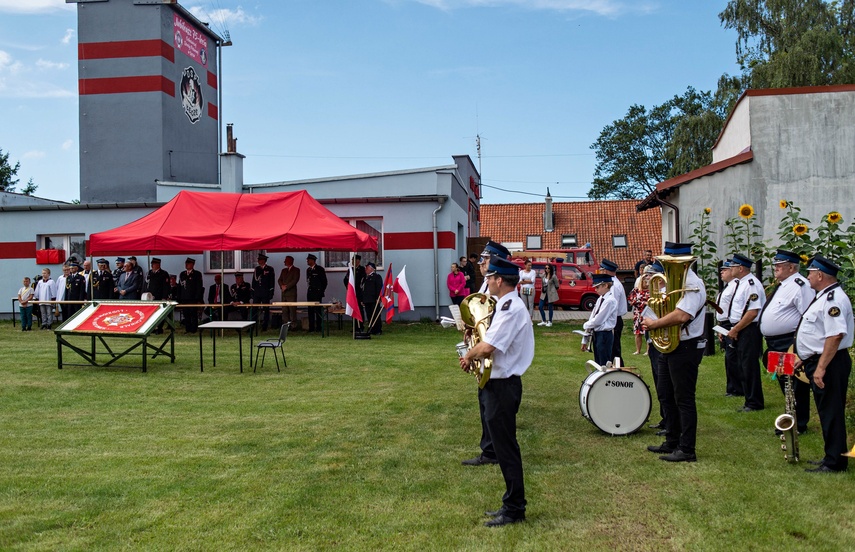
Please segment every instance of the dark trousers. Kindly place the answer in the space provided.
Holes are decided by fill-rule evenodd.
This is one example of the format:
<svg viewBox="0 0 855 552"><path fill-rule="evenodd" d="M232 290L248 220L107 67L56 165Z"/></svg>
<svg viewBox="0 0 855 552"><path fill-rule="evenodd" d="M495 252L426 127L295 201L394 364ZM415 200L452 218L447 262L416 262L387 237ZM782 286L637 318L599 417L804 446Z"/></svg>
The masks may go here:
<svg viewBox="0 0 855 552"><path fill-rule="evenodd" d="M786 379L789 378L791 382L796 404L795 411L798 431L804 431L807 427L810 417L810 384L801 381L797 378L792 376L778 376L778 380L782 393L785 393ZM767 351L786 352L793 343L795 333L778 336L766 336Z"/></svg>
<svg viewBox="0 0 855 552"><path fill-rule="evenodd" d="M196 332L198 328L198 307L185 307L182 314L185 327L185 331L192 333Z"/></svg>
<svg viewBox="0 0 855 552"><path fill-rule="evenodd" d="M322 331L323 327L323 308L319 307L310 307L308 309L309 331ZM307 294L307 300L321 302L323 301L323 293L314 292L310 290Z"/></svg>
<svg viewBox="0 0 855 552"><path fill-rule="evenodd" d="M606 331L593 331L593 347L594 359L597 364L603 366L615 357L611 357L613 346L614 335L613 331L610 330Z"/></svg>
<svg viewBox="0 0 855 552"><path fill-rule="evenodd" d="M742 373L745 398L744 407L760 410L764 408L764 399L762 387L760 358L762 353L762 336L757 323L751 323L740 332L736 341L736 347L739 365Z"/></svg>
<svg viewBox="0 0 855 552"><path fill-rule="evenodd" d="M736 345L736 342L730 338L724 337L722 341L724 352L725 371L726 379L726 393L738 396L744 396L744 389L742 373L739 363ZM728 330L732 328L732 324L728 321L722 321L718 323Z"/></svg>
<svg viewBox="0 0 855 552"><path fill-rule="evenodd" d="M485 419L485 397L483 389L479 387L478 390L478 398L482 433L480 443L480 447L482 451L482 456L496 460L496 455Z"/></svg>
<svg viewBox="0 0 855 552"><path fill-rule="evenodd" d="M620 358L620 366L625 366L622 358L621 337L624 325L622 317L618 316L614 330L614 338L610 354L612 362L616 358Z"/></svg>
<svg viewBox="0 0 855 552"><path fill-rule="evenodd" d="M261 327L261 331L265 331L269 328L270 315L270 311L269 307L262 307L257 309L253 308L254 314L253 318ZM257 295L253 294L253 304L270 304L272 297L265 295Z"/></svg>
<svg viewBox="0 0 855 552"><path fill-rule="evenodd" d="M810 381L820 420L824 442L824 448L825 456L822 463L833 470L845 470L848 466L848 457L841 455L848 451L847 442L845 404L849 378L851 371L851 360L847 349L837 350L837 352L827 367L826 372L823 378L824 389L818 388L813 381L813 377L816 370L819 355L814 356L804 362L805 372Z"/></svg>
<svg viewBox="0 0 855 552"><path fill-rule="evenodd" d="M662 354L652 343L648 342L648 355L651 366L652 376L654 384L654 390L656 391L657 401L659 403L660 425L665 426L665 417L664 408L662 404L662 401L659 396L659 389L658 385L659 375L659 368L658 366L659 358Z"/></svg>
<svg viewBox="0 0 855 552"><path fill-rule="evenodd" d="M665 444L671 448L679 448L687 454L695 454L697 423L697 413L695 397L699 366L703 356L704 348L699 348L700 337L682 341L672 353L660 354L658 361L659 369L657 391L660 402L664 410L666 426L666 437Z"/></svg>
<svg viewBox="0 0 855 552"><path fill-rule="evenodd" d="M506 485L506 491L501 499L507 516L514 518L524 517L526 504L523 471L520 449L516 436L516 416L521 402L522 390L521 378L517 375L506 379L490 379L483 389L484 397L484 417Z"/></svg>

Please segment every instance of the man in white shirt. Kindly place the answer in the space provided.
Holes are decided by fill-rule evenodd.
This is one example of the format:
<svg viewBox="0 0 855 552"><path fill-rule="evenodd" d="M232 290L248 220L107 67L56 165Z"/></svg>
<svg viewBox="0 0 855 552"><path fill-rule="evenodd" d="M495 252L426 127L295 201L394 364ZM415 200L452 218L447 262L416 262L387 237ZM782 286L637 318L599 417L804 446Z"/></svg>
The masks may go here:
<svg viewBox="0 0 855 552"><path fill-rule="evenodd" d="M583 324L583 329L592 334L592 343L595 362L601 366L605 366L607 362L615 360L610 357L613 347L614 331L617 315L617 302L612 292L613 284L612 277L606 274L594 274L593 279L593 285L599 297L588 321ZM583 343L581 351L586 351L588 347Z"/></svg>
<svg viewBox="0 0 855 552"><path fill-rule="evenodd" d="M765 291L762 284L750 271L753 261L742 254L734 254L731 261L733 278L738 280L738 286L735 290L728 314L732 327L726 337L735 341L739 366L742 374L745 399L741 412L751 412L764 409L764 399L762 387L760 359L762 352L762 336L756 319L765 302Z"/></svg>
<svg viewBox="0 0 855 552"><path fill-rule="evenodd" d="M738 361L735 342L723 335L717 334L724 348L724 359L726 378L726 397L739 397L744 396L742 373ZM718 325L728 330L732 328L728 315L733 296L738 286L739 280L734 278L732 269L731 258L722 263L720 270L721 281L725 284L724 289L720 292L716 303L722 312L716 311L715 317Z"/></svg>
<svg viewBox="0 0 855 552"><path fill-rule="evenodd" d="M620 362L623 367L624 363L622 357L621 338L623 327L623 317L628 311L628 306L626 294L623 284L616 276L618 265L610 260L604 259L600 261L600 272L611 276L613 280L612 292L617 302L617 319L614 331L614 338L612 350L610 358L620 358Z"/></svg>

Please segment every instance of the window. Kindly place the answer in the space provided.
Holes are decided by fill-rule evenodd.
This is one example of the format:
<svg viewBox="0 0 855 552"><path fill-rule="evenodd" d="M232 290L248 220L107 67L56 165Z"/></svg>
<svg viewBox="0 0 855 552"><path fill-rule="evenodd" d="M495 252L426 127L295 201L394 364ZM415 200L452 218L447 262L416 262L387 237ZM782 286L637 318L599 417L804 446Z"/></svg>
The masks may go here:
<svg viewBox="0 0 855 552"><path fill-rule="evenodd" d="M613 240L613 247L617 248L620 247L627 247L627 239L626 235L613 235L612 242Z"/></svg>
<svg viewBox="0 0 855 552"><path fill-rule="evenodd" d="M542 249L542 236L538 235L527 235L526 238L526 250L537 250Z"/></svg>
<svg viewBox="0 0 855 552"><path fill-rule="evenodd" d="M361 263L363 267L369 262L373 262L379 270L383 265L383 241L382 218L358 218L356 219L343 219L347 222L359 230L377 238L378 244L378 252L326 252L322 254L323 266L326 268L346 268L349 266L351 257L355 254L361 255Z"/></svg>
<svg viewBox="0 0 855 552"><path fill-rule="evenodd" d="M265 250L245 250L241 251L211 251L206 254L207 261L206 266L206 272L216 272L225 271L229 272L244 271L252 271L257 265L257 257L259 253L263 253Z"/></svg>
<svg viewBox="0 0 855 552"><path fill-rule="evenodd" d="M562 247L577 247L577 238L576 234L567 234L562 236L561 241Z"/></svg>
<svg viewBox="0 0 855 552"><path fill-rule="evenodd" d="M67 260L73 256L79 261L83 261L86 257L85 238L85 234L59 235L43 235L37 236L37 249L52 249L65 251Z"/></svg>

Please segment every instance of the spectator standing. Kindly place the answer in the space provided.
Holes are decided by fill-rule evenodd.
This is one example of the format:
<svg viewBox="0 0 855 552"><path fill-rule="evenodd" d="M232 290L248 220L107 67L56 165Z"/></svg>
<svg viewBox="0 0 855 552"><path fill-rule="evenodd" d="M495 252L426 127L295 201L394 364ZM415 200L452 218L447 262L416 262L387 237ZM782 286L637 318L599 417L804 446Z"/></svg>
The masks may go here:
<svg viewBox="0 0 855 552"><path fill-rule="evenodd" d="M35 290L35 299L40 302L41 324L41 329L45 329L50 330L53 320L53 305L45 303L56 300L56 290L55 283L50 276L50 269L46 268L42 270L42 278L37 284Z"/></svg>
<svg viewBox="0 0 855 552"><path fill-rule="evenodd" d="M555 274L555 270L552 264L546 264L542 278L542 283L541 294L539 304L539 310L542 320L537 325L542 326L552 327L554 303L558 301L558 290L559 282ZM547 320L544 307L548 306L549 315Z"/></svg>
<svg viewBox="0 0 855 552"><path fill-rule="evenodd" d="M453 304L460 305L462 301L467 295L466 279L464 274L460 271L457 263L451 263L451 271L447 277L447 285L451 299Z"/></svg>
<svg viewBox="0 0 855 552"><path fill-rule="evenodd" d="M643 267L643 274L637 278L633 289L630 293L628 300L633 310L633 331L635 338L635 345L636 349L632 355L642 354L641 349L642 343L645 342L644 335L645 333L641 323L642 317L642 312L646 306L650 296L649 286L649 282L654 270L651 265ZM648 355L647 348L643 354Z"/></svg>
<svg viewBox="0 0 855 552"><path fill-rule="evenodd" d="M474 289L475 275L475 271L474 264L470 263L466 256L461 256L459 260L460 261L458 265L459 269L464 275L466 282L466 295L473 293Z"/></svg>
<svg viewBox="0 0 855 552"><path fill-rule="evenodd" d="M300 270L294 264L294 260L293 256L287 255L284 261L284 267L281 271L278 279L278 283L281 291L281 300L284 302L297 302L297 285L300 279ZM287 306L283 308L283 321L291 321L290 330L298 329L297 307L293 306Z"/></svg>
<svg viewBox="0 0 855 552"><path fill-rule="evenodd" d="M31 281L29 277L24 277L22 283L22 287L18 292L19 310L21 318L21 325L22 331L31 331L33 306L29 303L33 298L35 293L31 286Z"/></svg>
<svg viewBox="0 0 855 552"><path fill-rule="evenodd" d="M56 290L57 292L56 301L64 301L66 297L65 293L68 276L70 275L70 267L67 263L62 266L62 275L59 276L56 281ZM68 305L57 305L57 307L61 313L63 322L69 318L71 311Z"/></svg>
<svg viewBox="0 0 855 552"><path fill-rule="evenodd" d="M646 267L653 264L654 260L652 250L649 249L644 251L644 255L642 259L635 264L634 271L637 278L643 274Z"/></svg>
<svg viewBox="0 0 855 552"><path fill-rule="evenodd" d="M519 271L520 285L520 296L529 311L529 317L533 319L535 284L537 277L536 271L533 270L531 260L525 260L524 269Z"/></svg>

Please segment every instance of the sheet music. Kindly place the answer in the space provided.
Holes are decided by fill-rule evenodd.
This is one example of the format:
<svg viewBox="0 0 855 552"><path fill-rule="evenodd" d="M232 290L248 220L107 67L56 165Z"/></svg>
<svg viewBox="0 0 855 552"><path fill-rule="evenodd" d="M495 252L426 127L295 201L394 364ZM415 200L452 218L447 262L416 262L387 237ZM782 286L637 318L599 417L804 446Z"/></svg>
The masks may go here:
<svg viewBox="0 0 855 552"><path fill-rule="evenodd" d="M658 320L658 316L649 306L645 306L645 307L641 314L642 318L649 318L653 320Z"/></svg>
<svg viewBox="0 0 855 552"><path fill-rule="evenodd" d="M715 332L725 336L729 333L729 330L719 325L715 325L712 329Z"/></svg>
<svg viewBox="0 0 855 552"><path fill-rule="evenodd" d="M465 331L465 325L461 317L459 305L449 305L448 307L456 324L456 326L459 331Z"/></svg>

